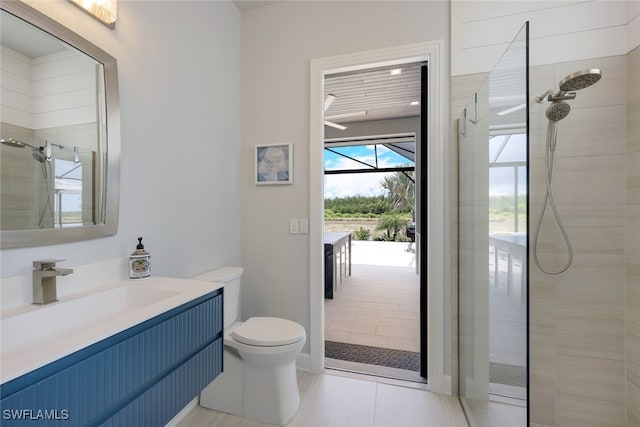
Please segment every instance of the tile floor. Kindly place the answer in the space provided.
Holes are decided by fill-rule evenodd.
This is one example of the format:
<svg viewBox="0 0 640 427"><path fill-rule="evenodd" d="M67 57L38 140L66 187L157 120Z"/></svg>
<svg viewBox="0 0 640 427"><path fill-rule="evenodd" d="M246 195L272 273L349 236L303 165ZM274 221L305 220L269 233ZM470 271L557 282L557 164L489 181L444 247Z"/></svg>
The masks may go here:
<svg viewBox="0 0 640 427"><path fill-rule="evenodd" d="M471 423L475 426L481 426L492 427L496 426L505 427L518 427L527 426L527 411L526 406L521 400L511 399L495 400L465 400L464 402Z"/></svg>
<svg viewBox="0 0 640 427"><path fill-rule="evenodd" d="M352 241L352 274L343 281L334 298L325 300L325 340L410 351L419 351L419 278L415 271L415 253L407 251L408 243L388 242Z"/></svg>
<svg viewBox="0 0 640 427"><path fill-rule="evenodd" d="M422 427L463 427L468 425L459 403L455 397L440 395L423 390L373 381L370 377L364 377L356 375L337 375L329 373L315 375L298 371L298 380L301 396L301 403L298 411L287 427ZM267 425L244 419L240 417L210 410L197 406L188 413L177 425L183 427L267 427Z"/></svg>

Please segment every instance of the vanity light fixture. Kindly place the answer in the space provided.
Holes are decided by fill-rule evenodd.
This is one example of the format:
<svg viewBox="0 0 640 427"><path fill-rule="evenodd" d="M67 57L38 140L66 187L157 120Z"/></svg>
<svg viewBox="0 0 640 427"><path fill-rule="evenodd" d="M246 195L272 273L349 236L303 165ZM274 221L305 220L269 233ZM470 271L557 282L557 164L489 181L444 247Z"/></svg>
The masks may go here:
<svg viewBox="0 0 640 427"><path fill-rule="evenodd" d="M117 0L68 0L73 4L94 17L111 29L115 28L115 25L117 13Z"/></svg>

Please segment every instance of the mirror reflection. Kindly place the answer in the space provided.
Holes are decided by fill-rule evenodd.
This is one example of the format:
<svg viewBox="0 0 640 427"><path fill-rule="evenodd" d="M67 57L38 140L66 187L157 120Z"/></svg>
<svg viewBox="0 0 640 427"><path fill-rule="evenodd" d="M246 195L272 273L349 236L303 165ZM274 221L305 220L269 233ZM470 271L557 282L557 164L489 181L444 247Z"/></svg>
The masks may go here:
<svg viewBox="0 0 640 427"><path fill-rule="evenodd" d="M0 227L2 231L56 229L97 225L105 222L104 211L106 159L106 115L105 68L103 64L50 34L13 15L2 9L0 26L1 30L0 63L2 77L0 139Z"/></svg>
<svg viewBox="0 0 640 427"><path fill-rule="evenodd" d="M0 69L1 73L0 122L0 246L6 248L58 244L115 235L118 222L120 137L117 65L115 58L88 41L24 3L11 1L1 3Z"/></svg>

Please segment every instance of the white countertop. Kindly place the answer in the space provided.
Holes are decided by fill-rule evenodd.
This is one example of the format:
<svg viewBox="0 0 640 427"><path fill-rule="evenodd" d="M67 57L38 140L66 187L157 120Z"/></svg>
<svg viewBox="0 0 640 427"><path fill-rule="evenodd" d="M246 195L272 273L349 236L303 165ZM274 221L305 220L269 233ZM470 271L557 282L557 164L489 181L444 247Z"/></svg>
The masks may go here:
<svg viewBox="0 0 640 427"><path fill-rule="evenodd" d="M3 340L7 339L7 351L1 346L0 384L7 382L127 329L223 287L222 283L162 277L152 277L141 280L125 280L116 282L62 298L58 302L42 306L28 305L5 310L0 313L0 324ZM119 295L132 294L134 298L127 299L127 304L110 312L104 305L113 304L107 299L95 294L108 295ZM15 336L18 328L20 333L27 335L30 330L45 337L17 346L15 342L8 344L11 335ZM96 304L96 311L103 311L102 317L91 319L92 304ZM62 311L65 325L63 330L56 324L55 317L59 317ZM145 302L145 294L147 290L152 298ZM131 287L124 291L118 291L123 287ZM31 328L44 328L35 331Z"/></svg>

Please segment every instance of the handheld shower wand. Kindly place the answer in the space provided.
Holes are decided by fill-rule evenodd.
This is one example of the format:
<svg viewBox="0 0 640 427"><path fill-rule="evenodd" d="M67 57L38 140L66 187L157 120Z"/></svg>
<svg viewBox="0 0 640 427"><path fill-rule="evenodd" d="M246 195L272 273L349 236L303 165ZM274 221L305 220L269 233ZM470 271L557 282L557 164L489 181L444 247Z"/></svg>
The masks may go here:
<svg viewBox="0 0 640 427"><path fill-rule="evenodd" d="M535 263L542 272L549 274L561 274L571 266L573 259L573 249L568 235L556 207L551 187L552 182L554 157L557 139L557 123L569 115L570 111L570 106L565 100L575 99L576 94L570 91L581 90L598 82L602 75L600 69L587 69L569 75L559 82L559 91L548 90L535 98L536 102L541 103L546 100L552 103L545 112L548 121L545 155L545 172L546 192L542 209L536 227L533 244L533 254ZM568 258L565 264L557 270L546 269L539 261L537 247L539 232L548 203L553 212L555 220L559 227L568 251Z"/></svg>

